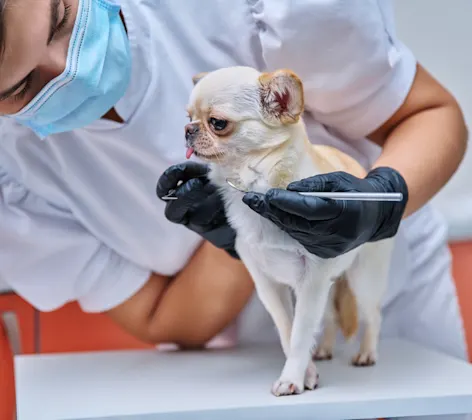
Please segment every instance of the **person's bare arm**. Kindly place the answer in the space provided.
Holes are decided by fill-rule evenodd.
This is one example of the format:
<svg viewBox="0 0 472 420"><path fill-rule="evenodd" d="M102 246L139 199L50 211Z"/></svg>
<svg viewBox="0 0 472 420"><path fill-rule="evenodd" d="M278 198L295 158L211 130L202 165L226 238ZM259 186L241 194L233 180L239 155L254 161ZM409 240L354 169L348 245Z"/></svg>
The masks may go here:
<svg viewBox="0 0 472 420"><path fill-rule="evenodd" d="M154 274L140 291L124 303L108 312L109 316L124 329L141 340L154 344L171 342L186 347L195 347L202 346L220 332L234 320L241 311L253 293L253 282L243 264L239 261L230 257L226 252L215 247L206 241L182 272L172 280Z"/></svg>
<svg viewBox="0 0 472 420"><path fill-rule="evenodd" d="M412 88L403 105L389 120L368 137L383 148L381 156L373 167L389 166L399 171L405 179L409 189L409 201L403 217L413 213L427 202L448 182L461 163L466 150L467 138L467 130L463 115L457 102L453 96L421 66L418 66L416 75Z"/></svg>

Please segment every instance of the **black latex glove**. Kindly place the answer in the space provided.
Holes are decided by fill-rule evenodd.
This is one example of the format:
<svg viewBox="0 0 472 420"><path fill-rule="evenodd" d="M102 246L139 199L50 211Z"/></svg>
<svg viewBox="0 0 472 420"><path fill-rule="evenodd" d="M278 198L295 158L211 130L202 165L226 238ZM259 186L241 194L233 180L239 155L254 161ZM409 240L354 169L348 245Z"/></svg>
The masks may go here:
<svg viewBox="0 0 472 420"><path fill-rule="evenodd" d="M311 253L323 258L332 258L345 253L364 243L393 237L398 230L408 199L408 189L403 177L396 171L390 168L383 167L371 170L363 180L343 172L336 172L314 176L300 181L291 183L286 190L271 189L265 195L251 192L244 195L243 200L250 208L271 221L299 242ZM399 192L403 194L403 202L339 201L301 195L292 191L309 192Z"/></svg>
<svg viewBox="0 0 472 420"><path fill-rule="evenodd" d="M165 215L168 220L174 223L183 225L195 232L219 248L226 250L233 258L239 258L234 248L236 234L233 228L228 224L222 199L215 186L211 184L206 176L209 170L207 165L190 161L169 167L159 178L156 189L157 196L161 198L169 194L170 190L175 190L175 196L179 199L167 201ZM183 183L178 186L179 181Z"/></svg>

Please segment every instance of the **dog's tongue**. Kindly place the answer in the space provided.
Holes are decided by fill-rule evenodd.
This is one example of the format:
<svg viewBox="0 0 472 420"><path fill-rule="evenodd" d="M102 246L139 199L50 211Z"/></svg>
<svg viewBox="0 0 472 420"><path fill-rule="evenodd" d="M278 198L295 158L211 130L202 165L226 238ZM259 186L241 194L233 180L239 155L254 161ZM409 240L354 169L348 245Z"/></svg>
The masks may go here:
<svg viewBox="0 0 472 420"><path fill-rule="evenodd" d="M190 147L187 148L186 157L187 159L191 159L190 158L194 152L194 149Z"/></svg>

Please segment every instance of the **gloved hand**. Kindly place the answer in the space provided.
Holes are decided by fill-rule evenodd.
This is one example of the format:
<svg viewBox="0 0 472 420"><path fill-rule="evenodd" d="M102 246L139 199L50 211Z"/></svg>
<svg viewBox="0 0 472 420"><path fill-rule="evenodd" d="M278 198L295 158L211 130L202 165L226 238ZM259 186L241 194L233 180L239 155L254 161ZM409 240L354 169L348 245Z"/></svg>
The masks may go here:
<svg viewBox="0 0 472 420"><path fill-rule="evenodd" d="M371 170L363 180L344 172L336 172L314 176L300 181L291 183L286 190L276 189L269 190L265 195L251 192L245 194L243 200L250 208L271 221L299 242L311 253L323 258L333 258L349 251L364 243L389 238L396 234L408 200L408 188L402 176L395 170L385 167ZM344 201L332 200L300 195L293 191L308 192L402 192L403 202Z"/></svg>
<svg viewBox="0 0 472 420"><path fill-rule="evenodd" d="M174 223L183 225L203 237L217 247L226 250L233 258L239 258L234 248L236 234L233 228L228 224L222 199L215 186L210 183L207 176L209 169L207 165L190 161L169 167L159 178L156 189L156 194L161 199L175 189L175 195L179 199L167 201L165 215L168 220ZM178 186L179 181L183 183Z"/></svg>

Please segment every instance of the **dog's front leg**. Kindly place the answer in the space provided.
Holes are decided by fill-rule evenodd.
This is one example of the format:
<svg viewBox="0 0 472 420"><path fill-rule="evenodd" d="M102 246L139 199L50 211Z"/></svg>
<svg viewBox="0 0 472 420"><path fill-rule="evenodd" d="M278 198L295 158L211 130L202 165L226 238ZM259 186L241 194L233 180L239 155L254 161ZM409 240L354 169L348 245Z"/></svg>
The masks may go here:
<svg viewBox="0 0 472 420"><path fill-rule="evenodd" d="M316 366L312 359L312 351L315 344L314 339L314 333L320 328L329 295L329 291L332 283L329 278L325 277L313 278L312 273L307 273L301 283L297 291L297 296L289 353L280 378L274 383L272 392L278 396L296 394L303 392L304 388L313 389L317 387L318 376Z"/></svg>
<svg viewBox="0 0 472 420"><path fill-rule="evenodd" d="M266 309L269 313L278 331L283 351L286 357L288 357L290 349L290 342L293 320L293 306L292 299L289 288L283 284L277 283L271 279L264 276L260 276L254 281L259 298Z"/></svg>
<svg viewBox="0 0 472 420"><path fill-rule="evenodd" d="M277 283L266 274L259 268L258 262L251 253L249 248L239 244L237 251L245 265L254 282L257 294L263 305L268 312L277 328L282 348L287 358L288 357L290 346L290 341L293 319L293 303L290 290L287 286Z"/></svg>

